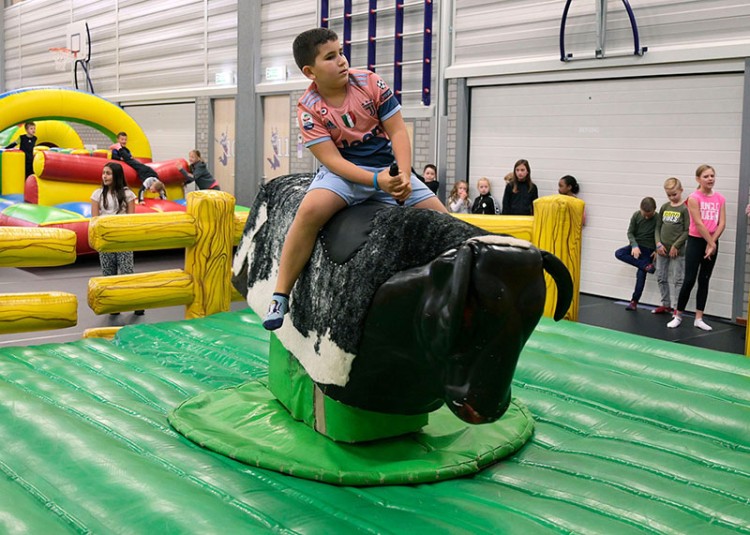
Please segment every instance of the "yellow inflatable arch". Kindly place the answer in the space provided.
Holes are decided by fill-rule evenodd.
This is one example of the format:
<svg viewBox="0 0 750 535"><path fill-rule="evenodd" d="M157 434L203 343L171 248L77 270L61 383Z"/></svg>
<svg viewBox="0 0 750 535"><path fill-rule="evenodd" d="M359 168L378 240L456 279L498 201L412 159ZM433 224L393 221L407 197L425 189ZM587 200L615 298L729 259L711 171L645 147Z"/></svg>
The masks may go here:
<svg viewBox="0 0 750 535"><path fill-rule="evenodd" d="M35 121L36 126L37 146L48 144L58 147L76 149L80 149L84 148L84 144L79 134L67 122L61 121L45 120L47 121ZM12 135L8 139L7 143L16 142L25 132L23 125L20 125Z"/></svg>
<svg viewBox="0 0 750 535"><path fill-rule="evenodd" d="M27 121L58 120L75 122L88 125L98 130L115 142L118 131L125 131L128 135L128 147L135 157L152 159L151 146L140 126L120 107L98 96L72 89L48 87L13 90L0 95L0 131Z"/></svg>

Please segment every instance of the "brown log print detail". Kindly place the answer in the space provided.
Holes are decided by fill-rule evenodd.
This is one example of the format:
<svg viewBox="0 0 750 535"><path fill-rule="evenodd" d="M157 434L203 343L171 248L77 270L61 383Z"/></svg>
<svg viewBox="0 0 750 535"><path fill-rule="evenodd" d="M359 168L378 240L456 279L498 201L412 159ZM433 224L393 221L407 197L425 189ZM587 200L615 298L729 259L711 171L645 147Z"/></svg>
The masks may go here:
<svg viewBox="0 0 750 535"><path fill-rule="evenodd" d="M102 277L95 277L89 280L88 291L88 305L96 314L100 314L190 304L193 300L193 281L191 276L182 270L165 270L156 272Z"/></svg>
<svg viewBox="0 0 750 535"><path fill-rule="evenodd" d="M62 292L44 292L36 293L0 294L0 333L4 334L22 332L27 332L71 327L77 325L77 311L78 303L75 295Z"/></svg>
<svg viewBox="0 0 750 535"><path fill-rule="evenodd" d="M232 250L235 240L234 197L226 192L205 190L190 193L188 197L187 211L196 221L196 243L186 251L186 272L193 276L195 294L193 302L186 309L186 318L201 317L230 309L233 290L231 283L231 272Z"/></svg>
<svg viewBox="0 0 750 535"><path fill-rule="evenodd" d="M196 231L196 223L193 217L185 213L177 212L167 212L156 214L140 214L101 216L93 219L89 225L89 243L94 250L101 252L106 252L158 250L189 247L195 241Z"/></svg>
<svg viewBox="0 0 750 535"><path fill-rule="evenodd" d="M3 227L0 237L0 267L51 267L69 264L74 262L76 258L76 234L70 230L58 228L23 227Z"/></svg>

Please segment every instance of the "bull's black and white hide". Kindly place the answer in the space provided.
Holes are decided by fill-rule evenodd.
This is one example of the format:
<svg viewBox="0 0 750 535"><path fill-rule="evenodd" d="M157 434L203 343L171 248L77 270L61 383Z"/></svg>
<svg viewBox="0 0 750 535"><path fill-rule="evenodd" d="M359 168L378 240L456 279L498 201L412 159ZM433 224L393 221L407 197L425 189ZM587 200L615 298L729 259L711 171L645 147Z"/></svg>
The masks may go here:
<svg viewBox="0 0 750 535"><path fill-rule="evenodd" d="M445 401L460 418L475 423L495 420L505 412L510 401L510 384L520 351L542 315L546 291L543 275L545 269L555 278L559 289L556 317L562 317L572 300L572 280L560 260L520 239L492 234L450 216L432 211L367 203L343 210L322 230L310 260L296 284L290 299L291 312L276 335L326 394L349 405L380 412L415 414L435 410ZM247 298L249 306L262 315L273 293L283 241L312 176L292 175L276 179L263 186L254 204L234 260L234 284Z"/></svg>

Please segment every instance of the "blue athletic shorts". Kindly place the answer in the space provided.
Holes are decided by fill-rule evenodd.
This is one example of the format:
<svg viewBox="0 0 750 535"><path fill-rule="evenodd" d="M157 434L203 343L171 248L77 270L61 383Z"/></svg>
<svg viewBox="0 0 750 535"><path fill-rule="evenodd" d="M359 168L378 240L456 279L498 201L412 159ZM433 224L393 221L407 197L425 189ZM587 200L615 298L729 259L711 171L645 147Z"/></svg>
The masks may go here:
<svg viewBox="0 0 750 535"><path fill-rule="evenodd" d="M333 192L340 196L350 206L358 204L370 199L381 202L396 205L396 200L389 194L384 191L376 191L373 185L366 186L343 179L329 170L325 166L321 166L307 191L315 189L325 189ZM404 205L413 206L435 195L412 173L411 178L412 191L409 197L405 200ZM373 173L382 171L384 168L360 166L360 167Z"/></svg>

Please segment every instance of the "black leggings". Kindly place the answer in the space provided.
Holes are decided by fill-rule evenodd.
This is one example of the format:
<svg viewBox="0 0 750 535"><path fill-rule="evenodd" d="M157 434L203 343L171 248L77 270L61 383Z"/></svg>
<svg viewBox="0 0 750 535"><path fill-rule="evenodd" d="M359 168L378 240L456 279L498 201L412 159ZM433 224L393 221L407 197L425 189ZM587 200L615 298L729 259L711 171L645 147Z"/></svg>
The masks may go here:
<svg viewBox="0 0 750 535"><path fill-rule="evenodd" d="M678 311L684 311L690 296L690 295L697 278L698 286L696 297L696 310L704 312L707 299L709 283L719 250L717 241L715 253L708 259L704 258L707 242L701 237L697 237L689 236L686 244L685 263L685 275L682 287L679 296L677 306Z"/></svg>

